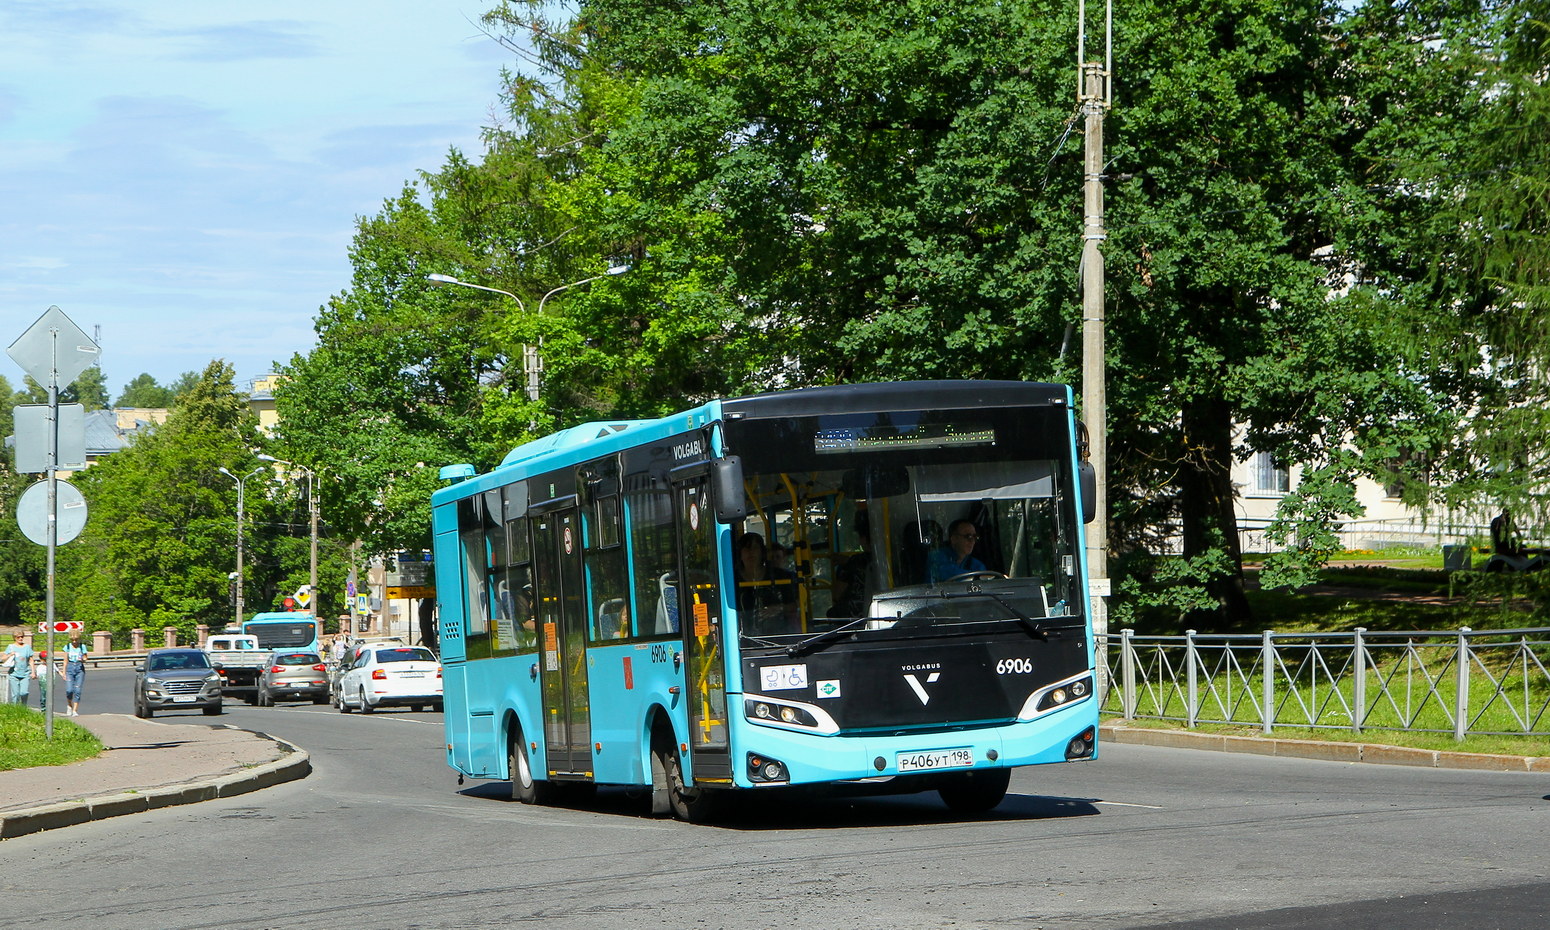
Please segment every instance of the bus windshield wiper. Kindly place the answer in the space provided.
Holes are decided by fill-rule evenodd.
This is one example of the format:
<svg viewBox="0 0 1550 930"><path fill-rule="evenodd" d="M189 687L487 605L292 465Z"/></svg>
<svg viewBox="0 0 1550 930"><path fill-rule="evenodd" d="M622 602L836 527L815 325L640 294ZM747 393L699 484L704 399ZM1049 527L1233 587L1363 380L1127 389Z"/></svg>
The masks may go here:
<svg viewBox="0 0 1550 930"><path fill-rule="evenodd" d="M943 592L939 595L945 599L980 597L989 598L1004 608L1018 624L1030 637L1048 642L1048 630L1040 628L1037 620L1021 610L1017 609L997 594L979 589L972 589L965 592Z"/></svg>
<svg viewBox="0 0 1550 930"><path fill-rule="evenodd" d="M834 629L817 634L789 646L785 650L786 655L793 657L800 656L845 637L855 630L857 626L866 622L868 618L862 617L844 624Z"/></svg>

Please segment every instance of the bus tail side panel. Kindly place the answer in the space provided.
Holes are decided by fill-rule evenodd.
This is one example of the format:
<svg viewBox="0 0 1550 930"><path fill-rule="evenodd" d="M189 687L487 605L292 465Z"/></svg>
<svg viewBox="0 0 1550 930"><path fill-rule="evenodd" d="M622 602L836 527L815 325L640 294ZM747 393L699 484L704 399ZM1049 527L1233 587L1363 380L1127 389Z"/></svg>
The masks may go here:
<svg viewBox="0 0 1550 930"><path fill-rule="evenodd" d="M471 758L468 734L469 720L467 710L467 679L468 667L460 660L455 663L450 663L443 659L444 705L444 723L448 765L465 775L476 777L486 777L475 768Z"/></svg>
<svg viewBox="0 0 1550 930"><path fill-rule="evenodd" d="M529 654L471 664L460 662L444 665L445 685L445 729L449 746L448 765L471 778L508 779L508 740L514 726L520 726L536 768L544 761L539 692L536 683L530 682L527 671L537 659ZM488 696L482 702L478 695Z"/></svg>
<svg viewBox="0 0 1550 930"><path fill-rule="evenodd" d="M455 522L451 524L451 531L442 531L440 520L450 508L443 507L432 513L438 531L432 539L437 587L438 613L438 646L443 669L444 732L448 765L463 774L475 777L483 777L473 763L469 740L468 693L468 667L465 662L464 613L461 585L456 569L460 557Z"/></svg>

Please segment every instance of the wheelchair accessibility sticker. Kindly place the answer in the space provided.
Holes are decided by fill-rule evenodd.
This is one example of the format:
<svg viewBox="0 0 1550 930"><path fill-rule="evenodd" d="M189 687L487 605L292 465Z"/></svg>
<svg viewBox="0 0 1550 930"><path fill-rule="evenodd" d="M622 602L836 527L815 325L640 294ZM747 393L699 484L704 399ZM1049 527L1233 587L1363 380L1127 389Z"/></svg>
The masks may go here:
<svg viewBox="0 0 1550 930"><path fill-rule="evenodd" d="M763 691L770 691L804 689L809 685L806 664L791 665L760 667L761 686Z"/></svg>

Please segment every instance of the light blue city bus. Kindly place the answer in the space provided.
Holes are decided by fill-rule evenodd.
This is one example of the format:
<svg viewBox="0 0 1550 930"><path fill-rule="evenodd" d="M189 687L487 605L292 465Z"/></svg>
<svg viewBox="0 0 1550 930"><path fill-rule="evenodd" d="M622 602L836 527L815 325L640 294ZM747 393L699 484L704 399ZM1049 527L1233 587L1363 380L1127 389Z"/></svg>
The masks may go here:
<svg viewBox="0 0 1550 930"><path fill-rule="evenodd" d="M295 611L259 612L243 621L240 632L258 637L259 648L266 651L281 649L320 652L321 624L311 612Z"/></svg>
<svg viewBox="0 0 1550 930"><path fill-rule="evenodd" d="M977 813L1002 802L1012 767L1094 759L1098 708L1083 536L1092 483L1068 386L1020 382L901 382L812 388L715 401L659 420L590 422L523 445L483 476L469 466L447 466L432 502L448 765L465 776L511 782L514 799L547 804L580 787L628 786L649 794L652 814L703 822L733 793L759 791L794 800L807 791L889 793L935 790L952 810Z"/></svg>

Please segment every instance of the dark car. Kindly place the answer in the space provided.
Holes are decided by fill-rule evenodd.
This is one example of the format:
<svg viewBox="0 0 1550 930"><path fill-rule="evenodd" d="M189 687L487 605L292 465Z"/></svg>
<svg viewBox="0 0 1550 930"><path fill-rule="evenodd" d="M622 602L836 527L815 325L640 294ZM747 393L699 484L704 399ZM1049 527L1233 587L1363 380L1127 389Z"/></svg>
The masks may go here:
<svg viewBox="0 0 1550 930"><path fill-rule="evenodd" d="M259 676L257 703L261 706L273 706L279 700L310 700L317 705L329 701L328 671L321 656L311 651L278 649L272 655Z"/></svg>
<svg viewBox="0 0 1550 930"><path fill-rule="evenodd" d="M142 664L137 667L134 685L134 710L136 717L152 718L157 710L201 709L205 715L219 715L222 711L222 680L207 654L199 649L177 647L150 650Z"/></svg>

